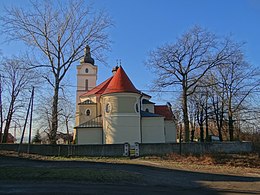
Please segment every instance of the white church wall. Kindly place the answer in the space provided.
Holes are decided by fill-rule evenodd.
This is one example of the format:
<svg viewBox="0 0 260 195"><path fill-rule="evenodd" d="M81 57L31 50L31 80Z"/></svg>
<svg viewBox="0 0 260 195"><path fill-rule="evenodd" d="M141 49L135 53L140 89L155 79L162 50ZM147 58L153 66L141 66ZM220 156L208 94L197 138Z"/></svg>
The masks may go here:
<svg viewBox="0 0 260 195"><path fill-rule="evenodd" d="M80 105L78 105L79 102L83 102L84 100L85 99L80 99L80 96L85 93L87 92L86 85L86 80L88 80L88 91L96 86L97 76L97 66L93 66L92 64L86 63L81 63L81 64L77 66L77 83L76 102L76 110L75 125L77 126L82 123L81 117L82 115L80 109ZM88 69L87 73L86 70L86 69ZM84 116L83 118L85 118ZM86 122L85 120L84 122Z"/></svg>
<svg viewBox="0 0 260 195"><path fill-rule="evenodd" d="M136 106L137 105L139 106L139 100L140 94L130 93L113 93L115 94L104 95L102 98L104 117L103 116L104 139L106 144L116 144L128 142L132 145L136 142L140 142L140 117L139 108L137 111Z"/></svg>
<svg viewBox="0 0 260 195"><path fill-rule="evenodd" d="M162 117L143 117L142 120L142 143L164 143L165 141L164 122L164 118Z"/></svg>
<svg viewBox="0 0 260 195"><path fill-rule="evenodd" d="M77 128L77 144L102 144L102 128Z"/></svg>
<svg viewBox="0 0 260 195"><path fill-rule="evenodd" d="M88 121L94 118L96 118L97 114L97 105L95 104L87 104L85 105L79 105L79 111L77 112L76 119L76 125L79 125ZM89 110L89 115L87 115L87 110Z"/></svg>
<svg viewBox="0 0 260 195"><path fill-rule="evenodd" d="M96 86L97 76L97 66L93 66L92 64L86 63L81 63L81 64L77 66L77 96L76 103L80 102L79 96L86 92L87 92L87 90L90 90ZM86 90L86 86L86 80L88 80L87 84L88 86ZM86 70L87 68L87 72Z"/></svg>
<svg viewBox="0 0 260 195"><path fill-rule="evenodd" d="M106 117L104 125L104 142L107 144L118 144L127 142L131 145L134 145L135 141L140 143L140 119L138 116L134 115L124 115L120 114L122 115L113 115L109 117Z"/></svg>
<svg viewBox="0 0 260 195"><path fill-rule="evenodd" d="M81 66L78 71L78 74L83 74L83 75L87 74L92 75L92 74L96 74L97 70L97 66L93 66L92 64L86 63L81 63ZM87 72L86 73L86 68L88 68Z"/></svg>
<svg viewBox="0 0 260 195"><path fill-rule="evenodd" d="M174 121L166 120L164 121L165 129L165 142L167 143L172 142L170 143L175 142L176 142L177 134L176 126Z"/></svg>

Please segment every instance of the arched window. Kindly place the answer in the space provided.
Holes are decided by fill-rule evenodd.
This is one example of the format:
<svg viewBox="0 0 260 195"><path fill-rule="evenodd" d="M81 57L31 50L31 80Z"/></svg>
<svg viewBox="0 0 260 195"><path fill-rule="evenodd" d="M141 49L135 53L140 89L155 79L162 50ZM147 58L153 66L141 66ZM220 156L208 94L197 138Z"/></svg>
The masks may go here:
<svg viewBox="0 0 260 195"><path fill-rule="evenodd" d="M86 79L85 82L85 89L87 92L88 88L88 79Z"/></svg>
<svg viewBox="0 0 260 195"><path fill-rule="evenodd" d="M88 108L85 112L86 116L90 116L91 114L90 108L89 110Z"/></svg>
<svg viewBox="0 0 260 195"><path fill-rule="evenodd" d="M111 111L111 107L110 103L107 103L105 109L106 113L109 113Z"/></svg>
<svg viewBox="0 0 260 195"><path fill-rule="evenodd" d="M138 111L139 113L139 107L137 102L135 106L137 106L135 108L137 113Z"/></svg>
<svg viewBox="0 0 260 195"><path fill-rule="evenodd" d="M147 107L145 111L148 112L149 112L149 109Z"/></svg>
<svg viewBox="0 0 260 195"><path fill-rule="evenodd" d="M85 73L89 73L89 69L87 67L85 70Z"/></svg>

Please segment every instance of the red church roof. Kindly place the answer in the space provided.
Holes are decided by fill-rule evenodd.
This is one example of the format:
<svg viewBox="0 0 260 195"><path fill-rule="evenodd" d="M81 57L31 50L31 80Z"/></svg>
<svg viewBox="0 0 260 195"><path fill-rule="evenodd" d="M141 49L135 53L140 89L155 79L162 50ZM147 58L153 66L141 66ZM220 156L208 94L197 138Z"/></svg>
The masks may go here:
<svg viewBox="0 0 260 195"><path fill-rule="evenodd" d="M91 95L102 95L105 89L106 89L113 77L110 77L110 78L100 84L89 91L81 95L81 97Z"/></svg>
<svg viewBox="0 0 260 195"><path fill-rule="evenodd" d="M165 120L173 120L174 116L172 111L171 108L166 105L155 105L154 108L155 113L161 115L165 117Z"/></svg>
<svg viewBox="0 0 260 195"><path fill-rule="evenodd" d="M117 69L117 70L114 76L111 77L102 83L91 90L81 95L81 97L85 96L94 95L99 95L112 93L127 92L136 93L140 93L140 91L135 88L135 87L125 72L121 66Z"/></svg>
<svg viewBox="0 0 260 195"><path fill-rule="evenodd" d="M140 93L140 91L135 88L135 87L125 72L121 66L120 66L113 77L109 84L103 93L104 94L112 93L125 92Z"/></svg>

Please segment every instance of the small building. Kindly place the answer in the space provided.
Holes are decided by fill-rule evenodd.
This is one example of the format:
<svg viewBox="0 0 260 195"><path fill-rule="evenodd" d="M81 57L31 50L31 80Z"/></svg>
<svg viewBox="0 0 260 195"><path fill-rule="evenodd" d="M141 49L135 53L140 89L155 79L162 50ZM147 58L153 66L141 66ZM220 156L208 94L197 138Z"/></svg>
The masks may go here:
<svg viewBox="0 0 260 195"><path fill-rule="evenodd" d="M7 138L7 142L6 143L12 144L16 142L18 140L10 133L8 133ZM1 138L2 141L3 138L3 134L0 134Z"/></svg>
<svg viewBox="0 0 260 195"><path fill-rule="evenodd" d="M86 47L85 52L85 56L77 67L77 94L76 117L76 125L74 135L75 144L116 144L129 142L132 146L135 142L142 143L159 143L176 142L176 126L174 120L174 116L170 104L156 106L155 103L151 102L151 96L140 91L136 88L124 70L122 66L116 66L112 71L113 75L99 85L96 85L98 67L94 64L94 60L91 56L89 47Z"/></svg>
<svg viewBox="0 0 260 195"><path fill-rule="evenodd" d="M67 133L57 132L56 137L56 144L65 144L72 143L73 137L73 135L71 134L68 135ZM49 136L48 132L44 131L40 133L40 136L41 144L50 144L51 142L49 138Z"/></svg>

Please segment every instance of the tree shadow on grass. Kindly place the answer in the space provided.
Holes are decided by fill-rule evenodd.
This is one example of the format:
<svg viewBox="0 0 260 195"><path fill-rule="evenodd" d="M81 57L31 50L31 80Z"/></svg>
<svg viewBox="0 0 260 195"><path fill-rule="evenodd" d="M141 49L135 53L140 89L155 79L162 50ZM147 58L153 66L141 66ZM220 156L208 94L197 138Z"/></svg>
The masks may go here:
<svg viewBox="0 0 260 195"><path fill-rule="evenodd" d="M12 181L12 188L20 189L28 194L37 187L38 193L52 193L50 192L61 193L65 188L67 193L72 192L76 192L79 194L201 194L226 194L230 193L255 194L260 194L260 184L255 182L260 182L260 177L236 176L221 174L207 173L161 168L145 165L140 165L117 163L94 162L88 161L61 161L39 160L26 159L17 157L0 156L0 168L11 167L34 167L47 169L48 168L64 168L70 170L74 168L91 169L99 171L106 170L124 171L130 173L136 174L141 176L139 180L126 183L125 181L117 181L110 183L98 182L98 183L71 181L69 183L66 181L57 181L53 183L47 182L35 183L32 185L26 181L17 183ZM10 188L10 183L6 182L1 182L0 193L6 190L8 191L8 185Z"/></svg>

